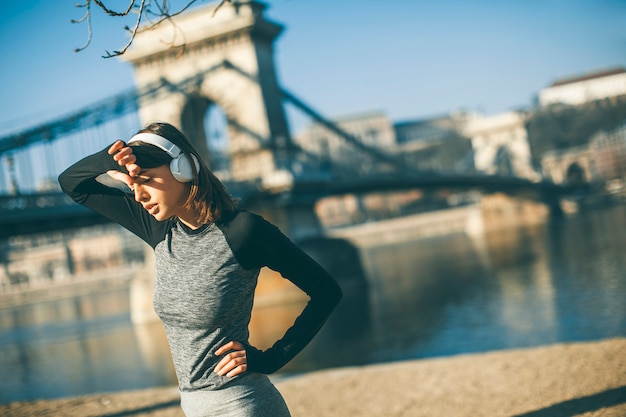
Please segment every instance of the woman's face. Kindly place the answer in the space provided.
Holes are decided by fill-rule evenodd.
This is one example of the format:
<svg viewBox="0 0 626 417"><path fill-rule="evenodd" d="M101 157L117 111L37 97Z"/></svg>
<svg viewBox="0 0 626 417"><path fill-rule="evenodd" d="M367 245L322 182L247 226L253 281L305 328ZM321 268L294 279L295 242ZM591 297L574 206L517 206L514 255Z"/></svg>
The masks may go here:
<svg viewBox="0 0 626 417"><path fill-rule="evenodd" d="M174 216L184 217L188 210L183 207L187 199L189 192L187 185L176 180L171 173L168 165L164 165L159 167L141 170L139 175L133 178L134 198L156 219L160 221L168 219Z"/></svg>

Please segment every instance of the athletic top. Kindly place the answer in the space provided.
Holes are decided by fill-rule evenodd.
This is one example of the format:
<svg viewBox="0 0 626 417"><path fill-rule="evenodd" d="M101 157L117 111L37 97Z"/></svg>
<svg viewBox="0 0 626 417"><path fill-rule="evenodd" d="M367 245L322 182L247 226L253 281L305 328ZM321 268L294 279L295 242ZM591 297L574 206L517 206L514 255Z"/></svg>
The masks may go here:
<svg viewBox="0 0 626 417"><path fill-rule="evenodd" d="M335 280L318 264L300 249L275 227L256 214L240 210L221 220L192 230L176 219L157 221L135 200L133 195L101 183L95 179L107 170L121 169L105 149L76 163L59 176L59 182L63 191L79 203L120 224L141 238L156 251L156 277L154 291L154 308L164 325L181 390L218 389L241 375L233 377L219 376L213 371L220 358L214 354L215 350L232 339L245 345L248 372L271 374L281 368L306 346L319 330L341 298L342 292ZM266 351L259 350L249 344L248 326L251 315L254 293L260 268L266 266L271 268L303 290L310 298L306 307L281 339Z"/></svg>

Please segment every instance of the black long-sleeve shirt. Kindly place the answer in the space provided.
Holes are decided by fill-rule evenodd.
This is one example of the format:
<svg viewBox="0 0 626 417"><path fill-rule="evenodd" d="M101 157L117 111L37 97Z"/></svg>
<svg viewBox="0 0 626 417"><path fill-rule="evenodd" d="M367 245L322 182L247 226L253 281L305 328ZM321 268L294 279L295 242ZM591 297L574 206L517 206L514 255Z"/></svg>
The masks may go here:
<svg viewBox="0 0 626 417"><path fill-rule="evenodd" d="M119 169L117 163L103 150L76 163L58 176L62 189L77 202L117 222L138 236L154 248L156 257L156 276L154 292L154 307L165 327L181 391L217 389L234 379L219 376L213 371L220 358L214 354L215 350L233 339L246 345L248 372L273 373L282 367L306 346L319 330L341 298L342 292L334 279L317 263L294 244L277 228L259 216L246 211L238 211L215 224L207 224L193 231L176 219L156 221L131 195L101 183L95 179L110 169ZM281 339L266 351L260 351L248 343L248 328L259 271L264 266L273 269L302 289L310 298L306 307Z"/></svg>

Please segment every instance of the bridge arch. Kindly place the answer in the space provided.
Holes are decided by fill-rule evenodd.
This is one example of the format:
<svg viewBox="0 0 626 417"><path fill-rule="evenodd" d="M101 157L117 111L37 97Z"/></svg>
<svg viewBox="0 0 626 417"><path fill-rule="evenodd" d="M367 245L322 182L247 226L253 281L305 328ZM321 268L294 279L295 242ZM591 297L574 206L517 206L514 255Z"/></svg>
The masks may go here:
<svg viewBox="0 0 626 417"><path fill-rule="evenodd" d="M578 162L572 162L567 168L565 176L565 182L569 185L582 185L588 182L588 179L586 175L585 171Z"/></svg>
<svg viewBox="0 0 626 417"><path fill-rule="evenodd" d="M147 89L155 85L166 85L154 94L141 98L139 104L139 116L142 123L159 120L174 124L192 139L207 163L211 165L210 152L206 145L205 114L215 104L222 109L228 121L230 172L233 180L242 181L259 179L285 166L287 162L281 158L291 141L273 59L273 43L284 27L263 17L264 4L254 1L239 3L225 3L214 16L215 4L174 17L175 26L163 24L152 30L139 33L131 48L123 57L135 67L135 76L138 89ZM175 30L181 31L186 44L177 48L172 46Z"/></svg>
<svg viewBox="0 0 626 417"><path fill-rule="evenodd" d="M511 153L509 147L504 145L500 145L497 150L495 159L494 157L495 174L499 175L508 176L515 176L514 163L514 157Z"/></svg>
<svg viewBox="0 0 626 417"><path fill-rule="evenodd" d="M183 106L181 113L181 129L193 142L201 157L213 171L220 171L225 169L227 165L228 146L230 145L230 127L228 121L228 116L222 107L217 103L205 97L197 95L189 95L187 100Z"/></svg>
<svg viewBox="0 0 626 417"><path fill-rule="evenodd" d="M594 169L591 155L587 146L573 147L565 149L546 152L543 156L541 162L543 172L546 178L557 184L571 184L569 185L588 183L594 179Z"/></svg>
<svg viewBox="0 0 626 417"><path fill-rule="evenodd" d="M230 145L230 127L227 115L217 103L211 103L207 109L204 118L204 127L206 139L211 157L213 170L221 172L230 172L230 157L228 153L228 148Z"/></svg>

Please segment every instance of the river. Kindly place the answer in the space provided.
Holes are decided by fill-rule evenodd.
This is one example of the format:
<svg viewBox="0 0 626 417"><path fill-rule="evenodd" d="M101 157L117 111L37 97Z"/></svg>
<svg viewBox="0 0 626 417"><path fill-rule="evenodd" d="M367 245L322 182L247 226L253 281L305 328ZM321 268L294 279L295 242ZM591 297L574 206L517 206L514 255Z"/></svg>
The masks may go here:
<svg viewBox="0 0 626 417"><path fill-rule="evenodd" d="M361 247L359 253L365 278L364 282L343 282L346 297L316 339L281 372L283 376L330 367L347 366L505 349L626 336L626 207L618 206L578 214L532 226L522 226L471 236L462 233ZM128 290L123 288L91 295L0 309L0 403L176 384L166 341L160 324L133 325L130 320ZM303 307L301 302L258 308L250 330L254 340L270 340L284 330Z"/></svg>

